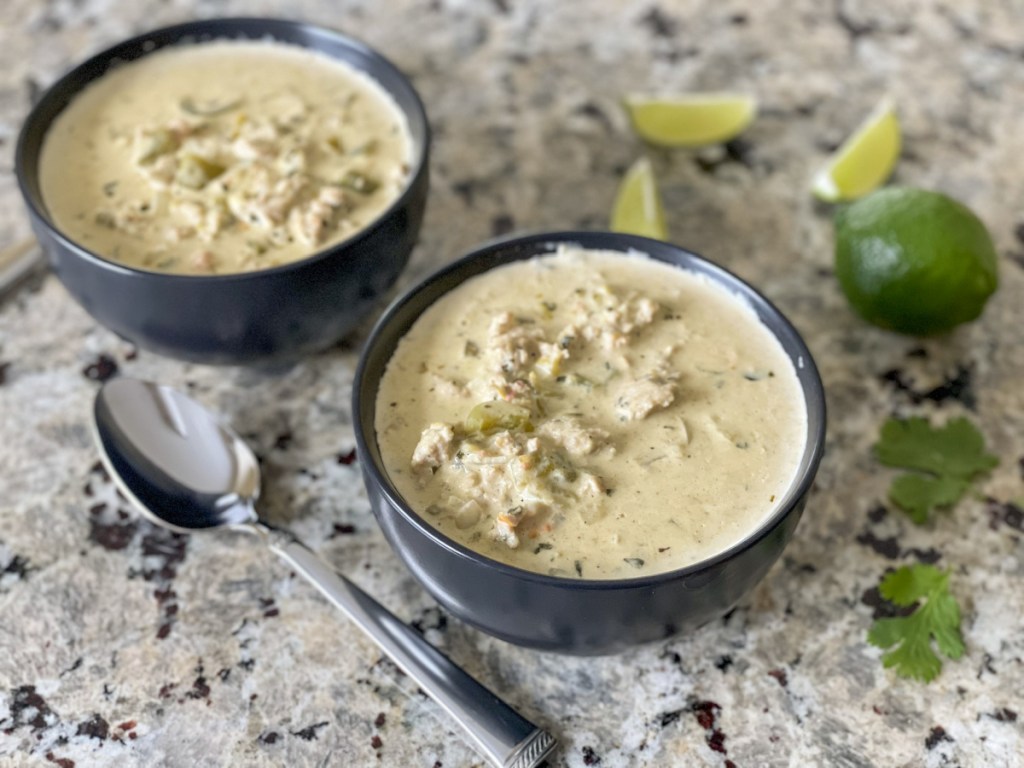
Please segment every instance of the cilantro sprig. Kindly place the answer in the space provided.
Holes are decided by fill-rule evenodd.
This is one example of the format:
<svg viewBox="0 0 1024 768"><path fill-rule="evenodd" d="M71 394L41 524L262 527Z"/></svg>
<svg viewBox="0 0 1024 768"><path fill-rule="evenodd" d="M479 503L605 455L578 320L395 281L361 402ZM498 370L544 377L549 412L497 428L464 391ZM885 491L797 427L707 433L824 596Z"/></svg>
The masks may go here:
<svg viewBox="0 0 1024 768"><path fill-rule="evenodd" d="M935 678L941 670L942 662L931 646L933 642L940 652L950 659L959 659L963 654L965 649L960 630L960 611L958 603L949 590L949 573L931 565L917 564L901 568L888 574L878 587L882 597L901 607L917 606L913 613L906 616L877 619L869 630L868 641L879 648L889 649L882 657L885 668L894 668L898 675L927 682Z"/></svg>
<svg viewBox="0 0 1024 768"><path fill-rule="evenodd" d="M943 427L935 428L924 418L915 417L906 420L890 419L883 425L879 441L875 446L876 457L884 465L913 471L896 477L890 486L889 498L919 524L927 522L933 509L950 507L960 500L975 477L998 465L998 458L985 452L984 438L978 429L963 417L951 420Z"/></svg>

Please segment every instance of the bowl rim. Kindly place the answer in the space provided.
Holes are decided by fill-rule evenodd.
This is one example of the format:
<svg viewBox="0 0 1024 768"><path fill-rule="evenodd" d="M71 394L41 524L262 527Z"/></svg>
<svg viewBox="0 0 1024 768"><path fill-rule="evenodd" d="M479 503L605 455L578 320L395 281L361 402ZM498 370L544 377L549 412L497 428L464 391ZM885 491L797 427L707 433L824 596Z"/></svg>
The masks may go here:
<svg viewBox="0 0 1024 768"><path fill-rule="evenodd" d="M600 591L654 587L700 575L726 563L764 540L805 500L812 486L824 451L827 415L824 388L820 374L805 341L785 315L753 286L729 270L681 246L636 235L601 231L565 230L492 239L421 279L392 302L375 324L364 344L353 380L352 391L353 428L363 471L401 516L435 544L455 555L519 580L572 590ZM668 250L701 267L700 273L732 292L738 292L757 310L759 304L786 333L793 348L794 367L806 371L806 379L800 378L809 434L799 461L804 468L793 480L783 501L750 534L710 557L679 568L636 577L613 579L594 579L553 576L503 563L470 549L444 534L412 509L392 483L385 468L374 459L367 440L372 439L376 445L375 404L379 381L371 382L366 378L369 358L404 307L430 286L489 256L499 256L498 262L482 270L469 272L417 313L410 326L435 302L468 279L501 266L553 252L558 245L577 245L590 250L635 251L675 268L694 272L685 265L660 258L651 251ZM370 420L373 435L363 432L364 390L374 388ZM535 247L531 255L512 256L519 248ZM780 344L784 343L776 329L767 329Z"/></svg>
<svg viewBox="0 0 1024 768"><path fill-rule="evenodd" d="M367 238L405 205L414 193L417 180L428 168L432 131L423 101L410 79L384 54L361 40L320 24L274 17L232 16L189 21L158 27L111 44L76 64L48 86L23 120L15 149L14 170L20 193L33 218L41 223L60 245L99 267L126 275L136 275L177 282L228 282L254 280L266 275L287 273L322 261ZM387 71L409 92L411 108L407 109L369 72L347 62L343 63L371 78L390 96L410 127L410 137L413 151L406 183L400 194L368 224L345 239L330 244L296 260L263 269L208 275L166 272L138 267L113 260L78 243L59 228L43 205L29 189L28 177L35 178L37 188L42 145L53 123L85 87L102 77L123 51L137 49L142 52L131 61L175 45L200 45L219 40L269 41L318 53L333 59L332 55L309 44L276 39L276 33L284 30L304 33L340 44L365 56ZM104 66L104 72L74 88L67 103L45 121L41 114L65 87L86 69ZM148 49L146 45L158 36L174 36L174 41ZM28 138L37 131L42 131L37 151L29 153ZM262 36L238 36L246 27L263 27ZM422 140L417 145L413 122L422 126ZM190 34L199 37L210 33L210 39L187 41Z"/></svg>

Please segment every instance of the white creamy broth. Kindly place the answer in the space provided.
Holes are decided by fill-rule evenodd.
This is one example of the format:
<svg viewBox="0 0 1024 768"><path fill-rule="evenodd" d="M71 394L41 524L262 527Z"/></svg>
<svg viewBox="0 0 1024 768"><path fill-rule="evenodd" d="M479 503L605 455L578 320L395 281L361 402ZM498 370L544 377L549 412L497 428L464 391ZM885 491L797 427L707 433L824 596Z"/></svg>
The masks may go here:
<svg viewBox="0 0 1024 768"><path fill-rule="evenodd" d="M670 570L708 558L745 538L771 514L792 484L807 439L805 403L793 365L777 340L744 302L703 277L642 256L564 247L557 253L496 268L463 283L429 308L401 340L381 380L376 406L377 439L388 474L410 506L451 538L496 560L541 573L593 579L632 577Z"/></svg>
<svg viewBox="0 0 1024 768"><path fill-rule="evenodd" d="M406 120L390 96L374 80L339 61L299 47L268 41L224 41L169 47L112 69L83 90L56 119L46 135L40 161L41 188L45 204L59 229L76 242L105 257L141 268L193 274L218 274L263 269L303 258L368 226L406 188L411 146Z"/></svg>

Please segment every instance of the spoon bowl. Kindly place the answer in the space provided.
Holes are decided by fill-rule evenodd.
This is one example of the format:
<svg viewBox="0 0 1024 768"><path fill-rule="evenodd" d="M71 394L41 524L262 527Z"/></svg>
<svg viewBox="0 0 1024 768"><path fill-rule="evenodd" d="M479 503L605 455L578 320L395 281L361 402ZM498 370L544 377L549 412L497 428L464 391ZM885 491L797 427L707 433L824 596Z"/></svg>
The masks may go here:
<svg viewBox="0 0 1024 768"><path fill-rule="evenodd" d="M260 487L259 463L250 448L234 431L193 399L164 385L129 379L117 379L105 384L97 395L94 408L95 435L103 463L119 489L146 518L157 524L182 533L231 527L256 535L351 619L409 676L457 721L492 765L502 768L533 768L552 752L557 742L549 733L526 720L363 591L325 564L319 557L289 533L259 520L255 507Z"/></svg>
<svg viewBox="0 0 1024 768"><path fill-rule="evenodd" d="M97 395L94 412L97 438L106 464L121 489L140 512L151 521L179 532L257 522L254 504L260 491L260 468L252 451L230 428L222 424L195 401L168 387L129 379L116 379L103 387Z"/></svg>

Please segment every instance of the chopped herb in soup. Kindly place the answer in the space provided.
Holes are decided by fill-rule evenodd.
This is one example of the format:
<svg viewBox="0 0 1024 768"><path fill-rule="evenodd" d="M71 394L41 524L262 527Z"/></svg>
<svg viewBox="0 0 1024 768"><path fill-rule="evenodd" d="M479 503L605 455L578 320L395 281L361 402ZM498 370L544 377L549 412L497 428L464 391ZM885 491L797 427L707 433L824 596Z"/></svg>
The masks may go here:
<svg viewBox="0 0 1024 768"><path fill-rule="evenodd" d="M793 365L778 342L747 305L707 279L638 255L564 248L555 254L502 266L467 281L430 306L400 342L381 381L376 407L377 438L389 476L412 507L451 538L496 560L537 572L593 579L634 577L679 568L721 552L755 530L783 500L795 476L806 436L805 404Z"/></svg>
<svg viewBox="0 0 1024 768"><path fill-rule="evenodd" d="M183 273L216 274L262 269L301 259L370 225L406 187L409 170L410 140L404 116L388 94L369 77L338 61L295 46L270 42L221 41L168 48L113 68L81 92L57 118L45 139L40 168L43 199L58 228L78 243L103 256L137 267Z"/></svg>

